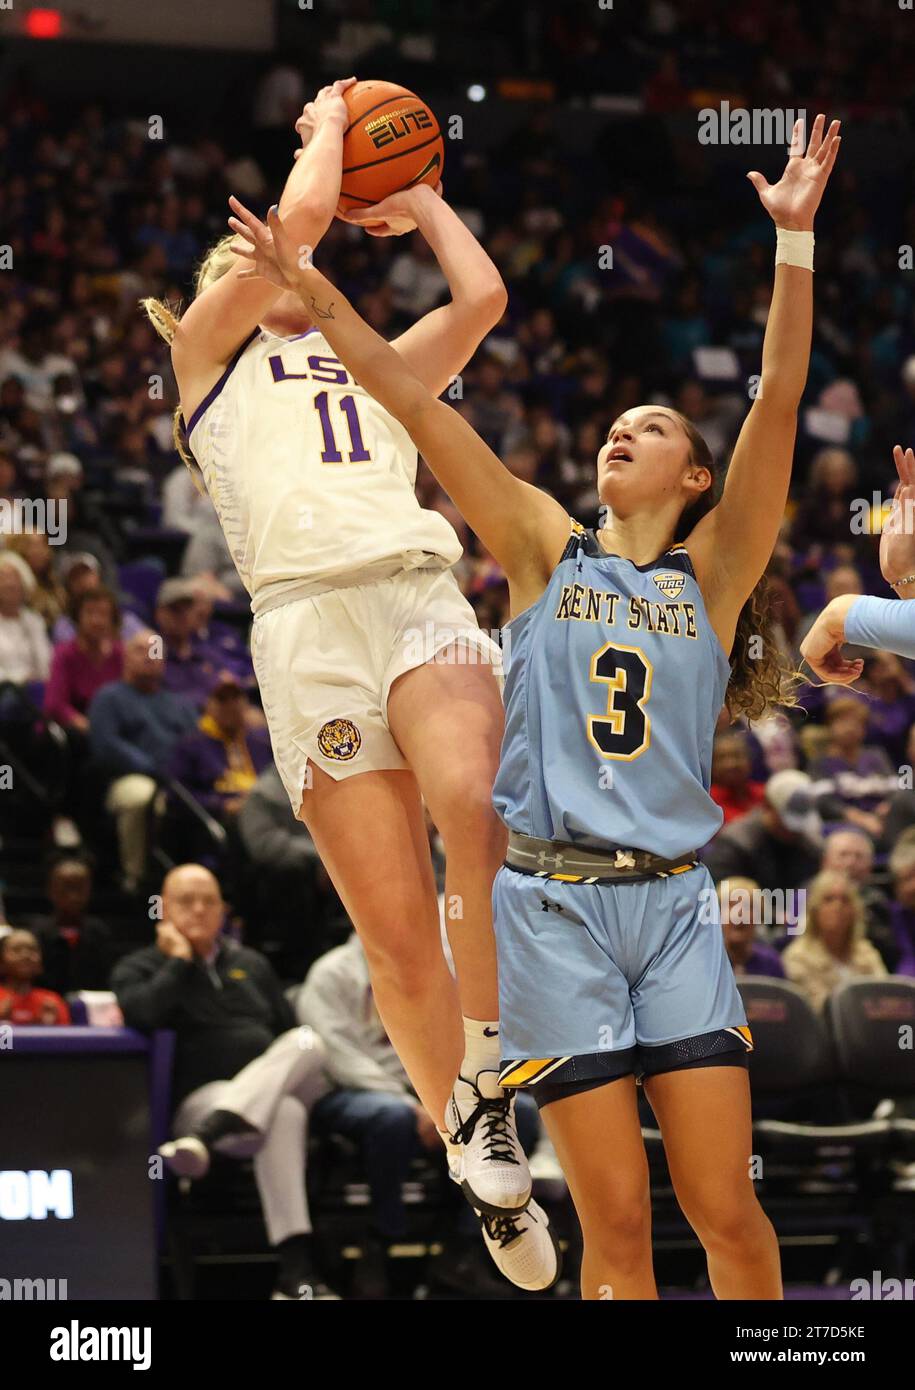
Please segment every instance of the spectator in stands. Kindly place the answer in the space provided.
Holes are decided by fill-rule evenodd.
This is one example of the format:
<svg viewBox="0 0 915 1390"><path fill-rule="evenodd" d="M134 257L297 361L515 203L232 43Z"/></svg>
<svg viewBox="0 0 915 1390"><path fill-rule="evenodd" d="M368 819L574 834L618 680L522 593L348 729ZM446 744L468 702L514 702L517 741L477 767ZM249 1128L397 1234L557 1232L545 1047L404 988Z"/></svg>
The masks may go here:
<svg viewBox="0 0 915 1390"><path fill-rule="evenodd" d="M867 708L869 719L867 734L868 741L883 748L895 768L906 761L907 742L910 731L915 724L915 681L905 668L899 657L893 653L863 649L859 651L864 659L864 671L860 684L861 689L867 696Z"/></svg>
<svg viewBox="0 0 915 1390"><path fill-rule="evenodd" d="M52 455L48 461L45 488L47 498L63 509L67 519L66 538L62 550L64 554L89 552L96 558L106 584L113 589L116 584L116 563L124 547L113 522L99 504L83 492L84 474L80 459L71 453L61 452Z"/></svg>
<svg viewBox="0 0 915 1390"><path fill-rule="evenodd" d="M751 757L746 734L738 729L730 729L716 735L713 748L710 795L723 811L725 826L741 818L760 804L765 796L765 784L751 779Z"/></svg>
<svg viewBox="0 0 915 1390"><path fill-rule="evenodd" d="M192 579L170 578L164 581L158 590L155 609L155 625L165 641L165 665L164 688L172 694L181 696L200 711L206 703L212 681L218 669L214 663L214 654L198 635L200 616L198 584Z"/></svg>
<svg viewBox="0 0 915 1390"><path fill-rule="evenodd" d="M459 408L477 432L501 456L510 453L523 441L525 436L524 413L520 396L506 386L504 369L498 359L491 353L487 353L477 359L476 376L472 393L468 392Z"/></svg>
<svg viewBox="0 0 915 1390"><path fill-rule="evenodd" d="M17 685L46 680L50 668L51 648L43 620L30 606L30 599L35 587L34 575L21 557L3 549L0 553L0 681L9 681Z"/></svg>
<svg viewBox="0 0 915 1390"><path fill-rule="evenodd" d="M46 534L38 531L20 533L8 538L7 545L9 550L20 555L32 573L35 583L30 595L29 606L42 618L49 633L62 613L65 601L65 592L56 572L54 553Z"/></svg>
<svg viewBox="0 0 915 1390"><path fill-rule="evenodd" d="M858 491L858 471L853 457L846 449L831 447L820 450L812 461L807 487L793 519L791 535L792 544L801 549L814 544L830 544L847 542L851 533L852 505Z"/></svg>
<svg viewBox="0 0 915 1390"><path fill-rule="evenodd" d="M435 1122L412 1091L405 1071L391 1044L375 1006L365 954L355 932L346 943L326 953L312 965L295 1005L298 1021L315 1029L326 1049L328 1074L337 1087L317 1102L314 1112L314 1131L339 1133L353 1140L359 1148L372 1199L371 1220L374 1234L383 1251L410 1234L402 1187L414 1158L424 1153L444 1163L444 1152ZM519 1137L526 1152L533 1151L539 1131L536 1107L530 1098L520 1093L516 1102ZM475 1227L471 1221L472 1249L482 1256L475 1278L479 1297L479 1280L489 1281L488 1264ZM393 1271L391 1262L386 1263L389 1277Z"/></svg>
<svg viewBox="0 0 915 1390"><path fill-rule="evenodd" d="M897 790L890 796L887 813L884 820L883 841L886 846L891 847L896 844L903 832L915 823L915 750L915 722L908 731L904 755L897 772L898 779Z"/></svg>
<svg viewBox="0 0 915 1390"><path fill-rule="evenodd" d="M164 528L183 531L192 536L202 523L206 513L212 510L212 504L207 496L198 492L189 469L182 461L164 479L162 490L163 507L161 523Z"/></svg>
<svg viewBox="0 0 915 1390"><path fill-rule="evenodd" d="M764 799L757 808L720 831L703 852L703 858L716 882L726 878L755 878L764 889L797 889L818 870L821 849L822 823L816 807L813 785L807 773L793 769L785 769L772 775L766 783Z"/></svg>
<svg viewBox="0 0 915 1390"><path fill-rule="evenodd" d="M889 904L885 893L870 881L875 857L874 844L866 832L855 827L843 826L826 836L820 868L845 874L856 887L864 905L866 917L868 938L876 945L888 969L893 970L897 954L890 922Z"/></svg>
<svg viewBox="0 0 915 1390"><path fill-rule="evenodd" d="M271 761L270 736L264 727L249 727L249 702L245 690L231 671L222 671L211 678L204 713L195 730L184 735L173 748L168 768L169 776L181 782L208 811L223 823L237 815L254 785L257 777Z"/></svg>
<svg viewBox="0 0 915 1390"><path fill-rule="evenodd" d="M69 641L76 637L76 609L81 596L90 590L100 591L104 589L99 564L95 557L87 552L76 552L64 558L61 569L65 595L64 611L54 624L52 639L55 645ZM120 640L126 640L145 628L145 623L126 606L120 613Z"/></svg>
<svg viewBox="0 0 915 1390"><path fill-rule="evenodd" d="M723 880L717 885L721 921L727 954L737 978L747 975L784 978L784 972L778 951L760 938L760 929L772 924L763 922L763 900L759 884L754 879L737 877Z"/></svg>
<svg viewBox="0 0 915 1390"><path fill-rule="evenodd" d="M216 601L241 601L247 606L248 596L231 556L214 509L210 505L201 515L183 553L181 564L181 575L188 581L192 580Z"/></svg>
<svg viewBox="0 0 915 1390"><path fill-rule="evenodd" d="M198 581L194 581L197 588L193 626L193 634L195 639L208 654L216 670L231 670L247 688L254 684L253 664L246 636L234 624L214 618L214 598ZM248 716L254 718L253 709Z"/></svg>
<svg viewBox="0 0 915 1390"><path fill-rule="evenodd" d="M41 950L37 938L29 931L15 929L0 937L0 1021L17 1025L63 1025L71 1023L69 1009L61 996L51 990L35 987L34 981L41 976L43 969Z"/></svg>
<svg viewBox="0 0 915 1390"><path fill-rule="evenodd" d="M237 861L235 891L241 894L252 940L262 940L267 933L284 944L284 969L301 978L311 963L326 949L338 943L348 926L342 908L306 826L292 814L287 794L272 760L261 773L241 807L236 822L242 852Z"/></svg>
<svg viewBox="0 0 915 1390"><path fill-rule="evenodd" d="M915 978L915 827L910 827L901 834L889 858L889 867L893 882L893 897L890 908L890 918L898 955L894 973Z"/></svg>
<svg viewBox="0 0 915 1390"><path fill-rule="evenodd" d="M140 631L124 647L124 678L103 686L93 698L88 711L91 750L96 763L108 783L104 808L115 817L125 890L135 892L145 872L147 848L146 819L156 791L156 777L165 766L177 741L194 726L194 710L186 701L162 688L165 664L161 650L161 639L149 631Z"/></svg>
<svg viewBox="0 0 915 1390"><path fill-rule="evenodd" d="M254 865L266 875L281 873L303 874L310 879L320 862L315 845L304 823L293 815L286 790L274 764L270 761L257 778L239 813L238 826L242 842Z"/></svg>
<svg viewBox="0 0 915 1390"><path fill-rule="evenodd" d="M147 1031L166 1027L175 1031L173 1139L159 1150L175 1173L199 1179L209 1170L213 1151L241 1158L252 1155L270 1243L280 1264L274 1299L333 1298L316 1273L305 1183L309 1110L326 1090L324 1047L313 1031L296 1028L293 1012L267 960L257 952L236 944L221 934L225 908L217 880L201 865L185 864L170 871L162 886L162 919L156 927L156 943L122 958L113 972L112 985L128 1026Z"/></svg>
<svg viewBox="0 0 915 1390"><path fill-rule="evenodd" d="M113 946L110 930L103 920L89 913L93 885L91 869L85 861L73 857L59 860L51 869L46 889L51 911L34 919L31 924L40 943L44 963L43 978L48 987L63 995L82 990L108 990Z"/></svg>
<svg viewBox="0 0 915 1390"><path fill-rule="evenodd" d="M866 938L866 923L864 907L856 888L846 876L826 870L814 878L808 891L802 932L785 949L782 960L786 976L803 991L815 1010L822 1010L829 995L842 984L853 978L886 976L887 970L877 950Z"/></svg>
<svg viewBox="0 0 915 1390"><path fill-rule="evenodd" d="M864 744L869 712L865 703L855 695L841 695L830 701L826 708L825 716L829 737L826 754L811 760L807 770L817 786L817 794L840 804L839 817L863 829L875 839L881 835L889 797L899 785L884 748Z"/></svg>
<svg viewBox="0 0 915 1390"><path fill-rule="evenodd" d="M72 640L55 643L44 700L45 712L68 730L81 735L88 735L89 724L87 712L93 696L106 684L121 678L123 666L123 649L119 639L120 613L115 595L105 588L93 588L84 592L74 604L76 632Z"/></svg>

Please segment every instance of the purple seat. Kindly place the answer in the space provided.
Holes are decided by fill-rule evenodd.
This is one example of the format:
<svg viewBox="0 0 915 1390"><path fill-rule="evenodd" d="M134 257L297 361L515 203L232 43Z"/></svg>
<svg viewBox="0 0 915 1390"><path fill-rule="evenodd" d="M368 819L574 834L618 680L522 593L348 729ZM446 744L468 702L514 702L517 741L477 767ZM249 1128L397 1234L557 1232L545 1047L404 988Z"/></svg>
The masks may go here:
<svg viewBox="0 0 915 1390"><path fill-rule="evenodd" d="M165 568L161 561L153 559L146 559L123 564L118 567L118 581L120 589L129 601L128 606L136 607L141 616L148 620L152 618L157 591L165 577Z"/></svg>

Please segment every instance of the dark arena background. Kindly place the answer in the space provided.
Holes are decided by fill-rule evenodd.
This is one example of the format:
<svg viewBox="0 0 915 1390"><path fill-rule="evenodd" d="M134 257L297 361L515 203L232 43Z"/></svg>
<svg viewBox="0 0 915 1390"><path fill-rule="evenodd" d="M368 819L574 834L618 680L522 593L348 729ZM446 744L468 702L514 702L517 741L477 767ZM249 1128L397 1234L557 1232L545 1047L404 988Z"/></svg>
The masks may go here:
<svg viewBox="0 0 915 1390"><path fill-rule="evenodd" d="M525 1293L500 1276L380 1021L354 926L276 772L250 650L251 610L209 498L200 494L171 437L177 390L168 349L138 306L145 297L187 306L200 259L225 232L230 193L263 217L293 168L297 119L322 86L349 75L398 83L427 102L444 135L443 195L492 258L508 290L506 309L443 395L517 477L546 491L586 528L602 524L595 460L615 419L645 402L684 412L723 467L757 395L773 279L774 230L746 172L780 179L795 118L842 120L842 149L816 219L813 340L783 524L767 569L771 640L801 677L793 706L757 720L720 718L711 755L711 793L725 824L700 853L719 889L722 931L752 1032L753 1188L777 1235L787 1302L716 1311L704 1253L675 1197L656 1117L638 1093L651 1182L653 1254L662 1308L637 1310L657 1357L656 1323L684 1311L723 1367L746 1347L873 1363L915 1288L915 663L870 647L853 685L823 685L801 661L800 645L826 603L849 594L891 596L878 551L898 480L892 449L915 445L915 15L903 0L626 0L525 4L488 0L64 0L44 8L13 0L0 13L0 1298L44 1304L47 1324L178 1326L181 1302L206 1304L196 1328L217 1329L220 1300L258 1304L259 1346L317 1347L319 1310L275 1334L267 1303L298 1269L302 1301L357 1303L345 1326L356 1335L370 1301L538 1303L538 1332L578 1299L582 1237L563 1171L532 1102L517 1102L535 1195L564 1254L554 1287ZM231 1079L275 1038L293 1030L325 1082L240 1138L205 1154L201 1176L183 1175L158 1150L182 1133L175 1114L193 1090ZM314 252L314 263L388 341L449 298L445 280L420 232L376 238L336 217ZM453 571L483 630L498 635L510 616L507 579L421 459L416 495L452 523L464 550ZM165 875L190 863L216 876L219 937L193 950L162 904ZM426 813L444 931L448 916L443 839ZM265 1218L292 1203L291 1235L271 1240ZM178 1007L181 970L195 971L196 1007ZM234 1026L230 985L256 980L256 1008L241 996ZM234 950L245 967L221 979L217 961ZM167 692L153 719L135 706ZM471 1375L466 1327L456 1355ZM632 1324L603 1312L618 1338ZM43 1332L29 1359L48 1358Z"/></svg>

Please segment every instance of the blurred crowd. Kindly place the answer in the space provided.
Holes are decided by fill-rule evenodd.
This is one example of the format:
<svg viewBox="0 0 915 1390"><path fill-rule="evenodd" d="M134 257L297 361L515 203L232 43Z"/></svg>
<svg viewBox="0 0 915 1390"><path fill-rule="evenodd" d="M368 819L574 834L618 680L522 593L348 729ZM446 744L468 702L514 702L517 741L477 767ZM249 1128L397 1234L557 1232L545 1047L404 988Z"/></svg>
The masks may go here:
<svg viewBox="0 0 915 1390"><path fill-rule="evenodd" d="M295 1132L301 1104L367 1147L377 1229L388 1240L404 1232L399 1179L431 1133L374 1013L359 945L322 931L340 908L304 827L293 819L272 759L248 651L249 608L208 500L198 495L172 444L173 379L165 350L137 308L141 294L186 302L195 263L223 232L227 193L266 207L295 144L291 125L311 91L297 67L278 61L255 88L249 135L185 121L180 140L151 141L147 124L90 104L64 115L51 110L23 76L0 104L0 458L0 753L50 791L37 839L48 875L40 914L0 926L0 1022L68 1023L73 996L112 989L128 1023L186 1029L196 1057L200 971L231 978L242 957L268 1004L222 996L231 1034L251 1007L246 1045L227 1061L217 1029L208 1068L182 1079L176 1101L283 1048L282 1113ZM609 13L593 7L534 7L519 25L517 7L479 1L463 8L459 36L485 26L491 44L476 55L481 79L509 69L550 87L482 150L467 139L447 148L446 193L495 258L509 289L509 310L447 396L518 476L549 490L586 526L599 520L594 463L609 423L630 405L659 400L685 412L725 463L753 394L772 282L772 231L739 167L696 142L695 112L719 102L825 111L846 118L846 149L817 229L815 334L790 503L768 576L777 637L790 661L822 603L840 593L885 592L876 559L880 520L891 493L893 443L915 444L915 197L911 175L915 43L898 32L911 17L880 3L834 4L825 36L811 6L644 3L608 54ZM715 740L711 792L725 814L721 833L702 851L717 884L727 950L737 973L792 980L817 1011L847 978L915 973L915 674L905 660L866 651L864 676L854 689L802 687L799 706L751 727L722 718ZM335 221L316 255L377 330L390 338L442 301L446 284L421 238L374 239ZM161 884L163 864L196 860L184 897L201 897L202 929L173 890L172 928L155 927L156 943L128 953L93 906L93 881L116 880L129 901ZM438 52L433 5L350 4L323 61L380 71L414 26L429 29L428 61ZM456 573L484 628L499 629L508 616L505 579L421 465L420 499L446 513L465 546ZM272 1226L286 1288L294 1289L311 1271L305 1192L287 1190L289 1134L260 1161L268 1213L275 1179L287 1204ZM294 934L309 933L310 982L291 1004L252 945L284 910ZM191 1118L211 1149L246 1136L225 1127L218 1104ZM283 1041L297 1022L319 1029L309 1070ZM579 139L566 119L590 100L590 134ZM747 150L744 167L773 168L783 152ZM328 1068L337 1086L329 1095L308 1089ZM604 121L598 96L619 99Z"/></svg>

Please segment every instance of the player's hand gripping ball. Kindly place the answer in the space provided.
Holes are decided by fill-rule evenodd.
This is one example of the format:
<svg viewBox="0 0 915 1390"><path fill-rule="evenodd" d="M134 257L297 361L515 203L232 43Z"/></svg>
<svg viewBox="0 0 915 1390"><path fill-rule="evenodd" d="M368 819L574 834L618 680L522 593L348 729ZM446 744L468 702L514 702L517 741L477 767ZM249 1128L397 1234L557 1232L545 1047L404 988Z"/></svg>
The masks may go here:
<svg viewBox="0 0 915 1390"><path fill-rule="evenodd" d="M338 216L375 205L393 193L425 183L435 188L441 180L444 160L444 145L438 121L426 102L403 87L387 82L369 80L357 82L342 94L351 118L344 133L342 189L337 209Z"/></svg>

